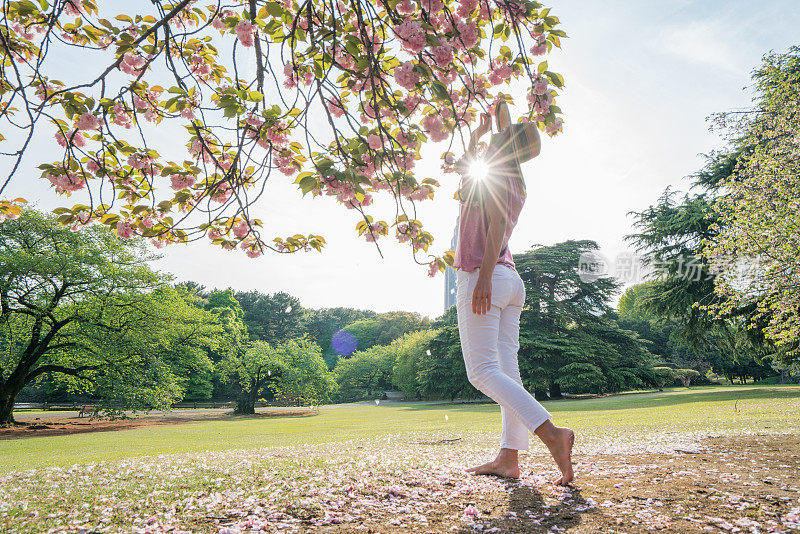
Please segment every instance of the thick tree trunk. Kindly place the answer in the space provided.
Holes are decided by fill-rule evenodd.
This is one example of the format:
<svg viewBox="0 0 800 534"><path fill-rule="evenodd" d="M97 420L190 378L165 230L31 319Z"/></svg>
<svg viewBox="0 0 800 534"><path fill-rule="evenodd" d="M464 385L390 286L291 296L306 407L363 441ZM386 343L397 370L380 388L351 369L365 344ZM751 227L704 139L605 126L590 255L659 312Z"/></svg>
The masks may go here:
<svg viewBox="0 0 800 534"><path fill-rule="evenodd" d="M563 396L560 387L561 386L557 383L551 383L550 386L550 398L555 399L561 399Z"/></svg>
<svg viewBox="0 0 800 534"><path fill-rule="evenodd" d="M250 386L250 390L245 392L243 391L239 396L237 400L237 405L234 413L243 414L255 414L255 403L258 396L258 392L260 388L260 385L256 379L251 379Z"/></svg>
<svg viewBox="0 0 800 534"><path fill-rule="evenodd" d="M235 412L238 414L255 414L255 410L254 403L250 402L246 399L240 399L237 403Z"/></svg>
<svg viewBox="0 0 800 534"><path fill-rule="evenodd" d="M238 397L237 401L237 405L235 411L238 414L255 414L255 397L248 393L244 393Z"/></svg>
<svg viewBox="0 0 800 534"><path fill-rule="evenodd" d="M546 390L542 389L535 389L534 391L534 395L535 399L541 401L550 399L549 398Z"/></svg>
<svg viewBox="0 0 800 534"><path fill-rule="evenodd" d="M0 387L0 426L5 426L14 424L13 409L18 392L13 392L5 388Z"/></svg>

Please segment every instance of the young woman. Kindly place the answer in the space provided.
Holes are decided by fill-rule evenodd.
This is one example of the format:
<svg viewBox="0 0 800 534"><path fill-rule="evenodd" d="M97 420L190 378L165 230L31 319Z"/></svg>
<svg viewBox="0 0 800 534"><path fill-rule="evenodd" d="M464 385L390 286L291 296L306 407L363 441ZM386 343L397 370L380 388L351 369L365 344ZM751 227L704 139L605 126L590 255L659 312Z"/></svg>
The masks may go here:
<svg viewBox="0 0 800 534"><path fill-rule="evenodd" d="M512 128L507 104L502 99L495 110L499 133L493 136L482 161L475 153L478 140L492 128L489 114L482 114L480 125L472 135L468 150L457 166L461 175L459 236L454 265L457 270L457 313L462 351L469 380L475 387L501 405L502 429L500 452L491 462L468 469L475 474L490 474L514 478L519 478L518 451L529 449L529 431L534 432L548 448L562 474L555 484L568 485L573 479L571 456L574 439L573 430L554 426L547 411L522 385L518 366L519 330L520 315L525 299L524 283L515 268L508 242L526 198L526 189L517 158L515 143L520 143ZM537 133L533 153L539 153L539 139Z"/></svg>

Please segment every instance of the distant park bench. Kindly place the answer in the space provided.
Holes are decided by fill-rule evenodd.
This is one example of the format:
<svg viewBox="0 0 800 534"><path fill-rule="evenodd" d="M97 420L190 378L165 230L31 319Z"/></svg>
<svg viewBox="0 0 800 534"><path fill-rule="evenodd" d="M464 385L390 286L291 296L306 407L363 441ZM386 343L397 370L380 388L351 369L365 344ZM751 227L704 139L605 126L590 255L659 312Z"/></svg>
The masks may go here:
<svg viewBox="0 0 800 534"><path fill-rule="evenodd" d="M231 408L235 408L236 403L232 401L200 401L196 402L192 401L185 401L174 404L172 409L208 409ZM258 401L255 405L257 407L263 407L271 405L269 403Z"/></svg>
<svg viewBox="0 0 800 534"><path fill-rule="evenodd" d="M92 416L96 416L100 409L99 405L85 404L87 405L81 405L78 415L79 419L85 415L89 414Z"/></svg>

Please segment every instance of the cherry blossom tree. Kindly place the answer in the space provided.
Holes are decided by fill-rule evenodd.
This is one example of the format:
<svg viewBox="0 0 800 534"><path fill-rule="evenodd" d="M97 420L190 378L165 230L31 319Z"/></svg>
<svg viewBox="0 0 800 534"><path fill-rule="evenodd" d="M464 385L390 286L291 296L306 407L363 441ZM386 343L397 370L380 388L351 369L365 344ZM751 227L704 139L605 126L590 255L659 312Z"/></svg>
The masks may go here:
<svg viewBox="0 0 800 534"><path fill-rule="evenodd" d="M549 70L545 57L565 36L557 17L535 0L228 0L181 0L137 4L138 14L111 13L94 0L4 0L0 28L3 55L0 88L0 148L8 169L0 179L0 219L18 216L27 199L4 197L12 180L22 180L25 167L34 162L65 202L56 211L62 224L78 229L89 224L106 224L121 238L144 236L157 247L205 239L225 249L239 248L252 258L269 251L284 253L323 248L326 240L320 234L272 235L251 209L260 198L269 198L272 172L292 177L303 195L330 196L357 215L357 234L377 246L390 235L411 248L416 262L428 266L431 277L452 261L452 251L433 254L433 238L416 215L416 202L432 199L440 183L414 169L424 143L448 141L442 157L443 172L452 170L455 150L480 111L490 109L501 89L520 79L528 85L526 121L532 121L551 136L562 130L561 112L555 101L564 83L561 75ZM153 133L171 128L184 134L185 148L177 152ZM54 139L60 155L55 161L32 149L34 139ZM391 195L396 209L387 217L371 212L375 195ZM58 61L68 55L79 58L85 68L66 73Z"/></svg>
<svg viewBox="0 0 800 534"><path fill-rule="evenodd" d="M737 307L753 307L747 319L749 329L762 329L766 338L778 346L780 356L787 362L798 362L800 333L800 183L800 47L792 47L786 54L770 53L765 56L762 65L754 72L755 106L751 109L733 111L716 116L717 124L726 129L735 143L743 149L730 176L721 183L725 193L720 195L714 207L719 213L715 238L706 240L704 252L719 273L715 280L715 290L723 299L721 304L708 308L715 314L724 314Z"/></svg>

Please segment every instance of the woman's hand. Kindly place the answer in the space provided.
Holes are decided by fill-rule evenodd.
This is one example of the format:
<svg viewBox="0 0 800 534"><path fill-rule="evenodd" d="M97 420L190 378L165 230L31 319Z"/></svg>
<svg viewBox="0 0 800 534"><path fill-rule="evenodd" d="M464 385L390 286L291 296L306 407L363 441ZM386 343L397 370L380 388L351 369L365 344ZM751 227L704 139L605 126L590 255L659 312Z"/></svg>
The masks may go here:
<svg viewBox="0 0 800 534"><path fill-rule="evenodd" d="M487 113L482 113L480 123L473 134L475 140L479 139L488 132L490 131L491 127L491 116Z"/></svg>
<svg viewBox="0 0 800 534"><path fill-rule="evenodd" d="M491 302L492 282L490 277L485 277L479 274L473 293L472 302L472 309L473 313L480 315L488 312L491 307Z"/></svg>

